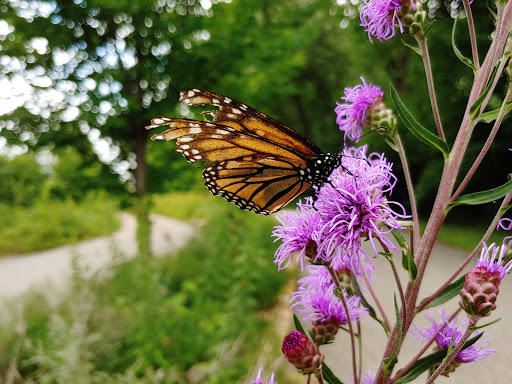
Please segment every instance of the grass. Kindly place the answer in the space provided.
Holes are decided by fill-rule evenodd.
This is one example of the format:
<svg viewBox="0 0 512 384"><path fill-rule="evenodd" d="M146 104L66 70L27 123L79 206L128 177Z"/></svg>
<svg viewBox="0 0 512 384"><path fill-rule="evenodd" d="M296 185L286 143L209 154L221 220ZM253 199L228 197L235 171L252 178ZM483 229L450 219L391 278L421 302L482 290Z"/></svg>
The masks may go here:
<svg viewBox="0 0 512 384"><path fill-rule="evenodd" d="M215 217L219 213L219 209L223 209L222 205L226 204L221 198L213 196L206 191L195 192L177 192L161 195L153 195L152 200L152 212L182 220L189 221L195 219L206 219ZM231 212L233 209L226 208Z"/></svg>
<svg viewBox="0 0 512 384"><path fill-rule="evenodd" d="M0 205L0 256L15 254L26 253L48 249L62 245L72 244L80 241L114 232L119 226L119 220L117 216L117 205L114 200L101 195L90 196L80 203L69 200L64 201L54 200L41 201L30 207Z"/></svg>
<svg viewBox="0 0 512 384"><path fill-rule="evenodd" d="M95 276L87 280L76 264L72 287L56 305L35 292L18 300L0 314L0 379L16 378L18 372L25 383L177 383L190 382L192 377L202 383L236 383L247 374L259 357L262 339L275 338L269 325L258 313L272 308L279 292L289 277L285 272L278 273L273 262L275 247L270 237L274 219L243 212L219 199L208 203L209 217L198 238L174 257L150 258L139 257L105 269L108 277L101 279ZM195 207L204 203L199 196Z"/></svg>

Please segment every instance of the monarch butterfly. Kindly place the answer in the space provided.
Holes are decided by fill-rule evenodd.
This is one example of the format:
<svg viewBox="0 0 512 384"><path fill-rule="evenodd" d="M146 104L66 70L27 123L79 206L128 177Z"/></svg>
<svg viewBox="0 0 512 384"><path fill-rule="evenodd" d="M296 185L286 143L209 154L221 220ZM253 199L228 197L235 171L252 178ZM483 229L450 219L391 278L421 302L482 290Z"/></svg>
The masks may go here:
<svg viewBox="0 0 512 384"><path fill-rule="evenodd" d="M218 195L242 209L265 215L275 213L312 186L319 186L326 182L333 169L341 165L342 154L322 153L318 147L302 135L276 120L238 101L212 92L196 89L184 89L180 95L180 100L191 106L210 104L218 108L218 110L203 112L204 121L175 118L158 117L153 119L147 129L170 126L165 132L153 135L151 140L177 140L177 146L173 149L179 152L190 162L203 161L208 162L202 174L206 185L213 195ZM205 116L212 116L212 121L208 120Z"/></svg>

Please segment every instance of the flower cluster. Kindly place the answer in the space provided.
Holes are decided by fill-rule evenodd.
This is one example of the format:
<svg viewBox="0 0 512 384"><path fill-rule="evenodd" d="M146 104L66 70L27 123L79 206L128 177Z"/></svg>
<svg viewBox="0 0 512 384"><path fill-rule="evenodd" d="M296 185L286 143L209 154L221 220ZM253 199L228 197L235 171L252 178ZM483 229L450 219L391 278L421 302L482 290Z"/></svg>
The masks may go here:
<svg viewBox="0 0 512 384"><path fill-rule="evenodd" d="M437 349L447 348L451 345L456 345L461 339L469 323L468 319L465 317L458 327L457 316L442 329L441 329L450 316L443 310L439 310L440 316L440 320L436 321L431 311L425 316L430 322L431 326L420 327L414 326L410 331L413 337L422 342L428 342L432 337L436 336ZM467 348L460 351L456 356L454 360L459 363L467 363L485 359L491 354L497 351L494 349L490 349L488 341L482 337L475 343ZM475 335L481 334L481 331L476 331Z"/></svg>
<svg viewBox="0 0 512 384"><path fill-rule="evenodd" d="M341 131L345 132L345 138L358 142L362 134L361 126L365 125L366 117L368 110L377 104L384 97L384 93L379 87L372 84L367 84L365 79L361 77L363 83L351 88L347 87L344 91L344 95L341 99L344 103L337 103L335 110L337 117L336 121Z"/></svg>
<svg viewBox="0 0 512 384"><path fill-rule="evenodd" d="M340 298L335 294L335 286L327 269L323 266L309 266L307 269L309 275L299 280L299 289L292 294L292 307L301 313L308 314L303 320L312 320L325 322L335 318L341 325L347 324L348 320ZM352 321L358 321L369 311L365 308L360 306L360 297L348 294L343 292L349 310L349 314Z"/></svg>
<svg viewBox="0 0 512 384"><path fill-rule="evenodd" d="M275 262L281 270L287 266L293 253L299 252L298 264L303 267L306 255L312 262L335 263L345 266L359 277L363 271L370 272L373 268L373 262L362 248L361 239L369 239L375 255L377 251L374 238L391 249L397 249L385 235L393 229L402 229L397 219L406 217L404 208L399 204L388 201L387 196L391 194L397 178L392 174L392 164L388 162L382 154L373 153L366 156L367 147L345 149L342 166L334 170L329 181L316 193L317 200L306 199L305 203L300 203L296 213L285 213L272 235L282 242L276 253ZM394 203L400 212L395 212L391 207Z"/></svg>

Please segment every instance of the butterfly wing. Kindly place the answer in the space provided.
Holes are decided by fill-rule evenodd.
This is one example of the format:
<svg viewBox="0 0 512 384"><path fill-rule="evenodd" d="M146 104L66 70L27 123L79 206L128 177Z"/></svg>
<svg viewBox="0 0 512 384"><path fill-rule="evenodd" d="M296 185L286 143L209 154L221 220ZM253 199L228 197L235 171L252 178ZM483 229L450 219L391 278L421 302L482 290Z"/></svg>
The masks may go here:
<svg viewBox="0 0 512 384"><path fill-rule="evenodd" d="M243 209L262 214L268 214L276 212L314 184L310 167L312 159L322 154L319 148L294 130L256 110L235 100L211 92L194 89L188 89L181 92L181 99L189 106L208 104L219 107L218 110L204 113L213 115L213 121L201 121L160 117L153 119L148 129L166 126L170 129L152 136L153 140L177 141L175 150L181 153L189 162L204 161L209 162L203 173L207 188L215 195L219 195Z"/></svg>
<svg viewBox="0 0 512 384"><path fill-rule="evenodd" d="M180 94L180 100L190 106L204 105L207 104L218 107L218 110L205 112L204 115L211 115L214 123L231 127L239 131L246 131L266 139L275 143L278 143L302 154L313 156L322 153L320 149L308 139L291 128L257 110L238 101L212 92L196 89L185 89Z"/></svg>
<svg viewBox="0 0 512 384"><path fill-rule="evenodd" d="M262 214L270 214L279 210L310 187L311 185L298 177L301 169L298 164L286 158L253 156L238 160L231 160L217 163L206 168L202 173L207 185L212 194L221 196L228 201L234 203L240 208Z"/></svg>

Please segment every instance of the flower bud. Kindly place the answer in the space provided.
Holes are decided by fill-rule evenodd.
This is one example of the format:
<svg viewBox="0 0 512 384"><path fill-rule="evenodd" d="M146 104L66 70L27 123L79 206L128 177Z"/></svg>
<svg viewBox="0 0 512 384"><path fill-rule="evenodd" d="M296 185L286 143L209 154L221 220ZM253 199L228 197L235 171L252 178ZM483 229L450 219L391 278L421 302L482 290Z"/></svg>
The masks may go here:
<svg viewBox="0 0 512 384"><path fill-rule="evenodd" d="M377 131L378 133L390 136L394 136L396 132L397 120L391 109L387 108L385 104L381 98L373 107L368 110L366 118L366 125L369 126L373 130Z"/></svg>
<svg viewBox="0 0 512 384"><path fill-rule="evenodd" d="M341 325L341 321L338 319L333 317L327 320L318 320L312 321L312 329L310 330L310 334L312 338L316 345L320 345L327 344L333 341Z"/></svg>
<svg viewBox="0 0 512 384"><path fill-rule="evenodd" d="M316 372L321 368L324 357L320 352L317 345L310 340L303 332L295 331L287 335L284 339L281 350L290 363L292 363L301 373L308 374Z"/></svg>
<svg viewBox="0 0 512 384"><path fill-rule="evenodd" d="M417 0L418 1L414 1L414 7L410 1L402 1L403 4L399 14L402 24L404 31L412 35L415 35L423 31L423 29L427 15L427 12L423 9L421 1Z"/></svg>
<svg viewBox="0 0 512 384"><path fill-rule="evenodd" d="M469 316L476 320L489 315L496 307L496 301L499 290L499 285L501 280L496 272L491 272L481 267L477 267L466 274L464 285L460 292L461 299L459 304Z"/></svg>

